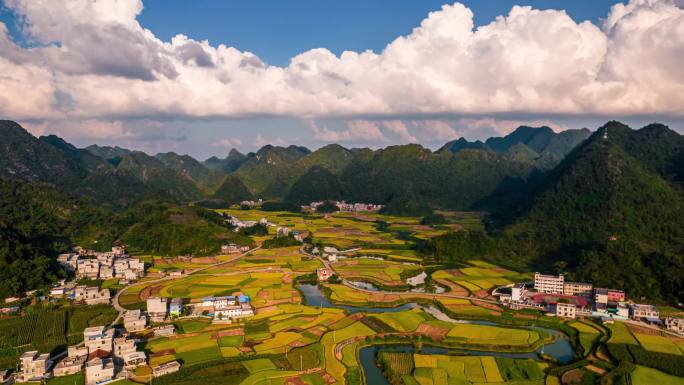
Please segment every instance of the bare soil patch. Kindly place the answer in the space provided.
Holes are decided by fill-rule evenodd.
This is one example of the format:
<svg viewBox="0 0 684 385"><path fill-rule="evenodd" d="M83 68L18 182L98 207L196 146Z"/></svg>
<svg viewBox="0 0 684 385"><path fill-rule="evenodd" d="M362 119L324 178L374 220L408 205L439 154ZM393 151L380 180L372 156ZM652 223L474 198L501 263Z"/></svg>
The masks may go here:
<svg viewBox="0 0 684 385"><path fill-rule="evenodd" d="M449 331L449 330L429 325L425 324L421 324L415 332L426 335L432 338L437 340L441 340L445 339Z"/></svg>
<svg viewBox="0 0 684 385"><path fill-rule="evenodd" d="M640 326L629 323L627 323L629 330L633 333L641 334L646 335L661 335L661 332L658 330L652 329L645 327Z"/></svg>
<svg viewBox="0 0 684 385"><path fill-rule="evenodd" d="M156 352L150 353L151 357L159 357L172 354L175 354L175 349L165 349Z"/></svg>

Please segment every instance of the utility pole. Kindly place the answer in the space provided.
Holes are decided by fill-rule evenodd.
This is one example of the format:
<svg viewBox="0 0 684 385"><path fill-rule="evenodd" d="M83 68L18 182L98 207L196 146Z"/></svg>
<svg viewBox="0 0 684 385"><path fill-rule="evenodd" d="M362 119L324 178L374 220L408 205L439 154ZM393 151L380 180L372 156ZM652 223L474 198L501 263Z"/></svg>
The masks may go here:
<svg viewBox="0 0 684 385"><path fill-rule="evenodd" d="M303 371L303 358L302 354L304 353L300 352L300 371Z"/></svg>

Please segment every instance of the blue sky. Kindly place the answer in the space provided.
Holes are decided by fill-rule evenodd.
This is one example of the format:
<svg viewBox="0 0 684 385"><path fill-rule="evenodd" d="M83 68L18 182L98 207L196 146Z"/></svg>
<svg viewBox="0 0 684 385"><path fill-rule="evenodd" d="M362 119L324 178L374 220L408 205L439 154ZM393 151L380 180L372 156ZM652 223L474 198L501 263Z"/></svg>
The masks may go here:
<svg viewBox="0 0 684 385"><path fill-rule="evenodd" d="M289 64L290 57L313 48L326 47L338 55L345 50L362 51L368 49L379 51L398 36L409 34L431 11L439 10L445 2L433 0L348 0L342 1L320 0L265 1L167 0L147 0L138 21L166 41L180 32L198 40L208 39L213 45L221 43L254 53L268 63L283 66ZM474 11L476 25L488 24L499 15L505 14L515 5L530 5L539 9L563 9L577 21L590 20L596 22L607 15L611 5L618 1L600 0L538 0L534 1L488 0L461 1Z"/></svg>
<svg viewBox="0 0 684 385"><path fill-rule="evenodd" d="M315 149L333 141L349 147L381 147L415 141L433 149L460 136L472 140L507 134L520 125L548 125L554 129L595 128L612 119L624 121L636 128L657 120L681 132L684 125L684 79L681 74L684 51L672 48L684 45L684 0L626 0L622 2L599 0L462 0L461 4L430 0L331 1L327 0L260 1L176 0L60 1L0 0L0 24L0 47L0 118L15 119L36 135L54 133L81 147L91 144L116 145L154 153L170 151L188 153L199 158L226 154L233 147L250 152L265 144L302 145Z"/></svg>

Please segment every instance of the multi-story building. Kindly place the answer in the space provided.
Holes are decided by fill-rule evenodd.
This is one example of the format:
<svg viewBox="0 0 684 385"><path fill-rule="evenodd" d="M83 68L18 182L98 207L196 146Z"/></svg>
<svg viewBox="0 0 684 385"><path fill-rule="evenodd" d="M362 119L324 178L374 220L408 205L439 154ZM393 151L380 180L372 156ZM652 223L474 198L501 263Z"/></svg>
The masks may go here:
<svg viewBox="0 0 684 385"><path fill-rule="evenodd" d="M124 328L129 332L137 332L141 331L145 329L147 324L147 319L145 315L138 309L134 310L130 310L125 312L123 320L124 322Z"/></svg>
<svg viewBox="0 0 684 385"><path fill-rule="evenodd" d="M78 266L79 254L60 254L57 259L58 262L67 272L72 273L77 270Z"/></svg>
<svg viewBox="0 0 684 385"><path fill-rule="evenodd" d="M111 352L113 347L114 329L107 329L106 331L104 326L96 326L84 329L84 341L85 345L88 349L88 352L91 353L97 350L103 350L101 351Z"/></svg>
<svg viewBox="0 0 684 385"><path fill-rule="evenodd" d="M563 294L565 295L576 296L591 297L593 288L593 285L588 283L572 282L564 282L563 287Z"/></svg>
<svg viewBox="0 0 684 385"><path fill-rule="evenodd" d="M156 337L164 337L173 335L175 331L175 327L172 325L163 325L165 326L161 326L153 328L153 332Z"/></svg>
<svg viewBox="0 0 684 385"><path fill-rule="evenodd" d="M45 378L49 375L49 369L52 363L48 353L43 354L39 354L38 351L27 351L20 358L21 369L15 378L17 382L39 381Z"/></svg>
<svg viewBox="0 0 684 385"><path fill-rule="evenodd" d="M534 278L534 288L537 292L551 294L563 294L564 290L564 275L546 275L536 272Z"/></svg>
<svg viewBox="0 0 684 385"><path fill-rule="evenodd" d="M86 287L83 293L83 299L87 305L105 304L110 304L110 293L108 289L101 289L94 287Z"/></svg>
<svg viewBox="0 0 684 385"><path fill-rule="evenodd" d="M227 245L222 245L221 248L221 252L224 254L236 254L240 252L239 247L235 244L229 244Z"/></svg>
<svg viewBox="0 0 684 385"><path fill-rule="evenodd" d="M176 361L172 361L152 368L153 373L153 377L159 377L168 374L176 372L179 370L181 365Z"/></svg>
<svg viewBox="0 0 684 385"><path fill-rule="evenodd" d="M183 302L182 298L173 298L170 303L169 309L169 313L170 317L179 317L181 314L183 310Z"/></svg>
<svg viewBox="0 0 684 385"><path fill-rule="evenodd" d="M114 276L114 270L109 266L101 265L100 268L99 274L99 278L104 280L113 278Z"/></svg>
<svg viewBox="0 0 684 385"><path fill-rule="evenodd" d="M150 318L151 322L164 322L166 319L168 311L168 298L153 297L147 298L147 312Z"/></svg>
<svg viewBox="0 0 684 385"><path fill-rule="evenodd" d="M525 285L521 283L516 283L511 289L511 301L514 302L522 302L527 292Z"/></svg>
<svg viewBox="0 0 684 385"><path fill-rule="evenodd" d="M659 313L655 306L651 305L643 304L632 304L630 307L631 318L636 319L645 319L649 321L659 321Z"/></svg>
<svg viewBox="0 0 684 385"><path fill-rule="evenodd" d="M97 357L87 362L85 366L85 380L86 385L94 385L112 381L114 378L114 361L110 358L101 358Z"/></svg>
<svg viewBox="0 0 684 385"><path fill-rule="evenodd" d="M113 344L113 355L114 359L118 362L123 363L125 355L136 351L136 345L134 340L129 338L125 334L114 339Z"/></svg>
<svg viewBox="0 0 684 385"><path fill-rule="evenodd" d="M146 356L144 352L135 351L127 354L123 357L123 363L125 368L129 370L135 368L139 366L146 365L147 361L146 360Z"/></svg>
<svg viewBox="0 0 684 385"><path fill-rule="evenodd" d="M667 317L664 321L665 328L670 331L677 333L681 335L684 335L684 319L680 318L671 317Z"/></svg>
<svg viewBox="0 0 684 385"><path fill-rule="evenodd" d="M84 259L78 260L77 271L77 276L84 277L90 279L97 279L99 275L100 263L97 259Z"/></svg>
<svg viewBox="0 0 684 385"><path fill-rule="evenodd" d="M624 291L620 290L604 288L594 288L594 302L603 304L625 302L625 295Z"/></svg>
<svg viewBox="0 0 684 385"><path fill-rule="evenodd" d="M63 359L57 363L53 369L53 374L55 377L66 376L78 373L82 371L87 356L68 356Z"/></svg>
<svg viewBox="0 0 684 385"><path fill-rule="evenodd" d="M575 304L569 303L560 303L560 302L556 304L556 316L566 318L572 318L572 319L576 318L577 314L577 309Z"/></svg>

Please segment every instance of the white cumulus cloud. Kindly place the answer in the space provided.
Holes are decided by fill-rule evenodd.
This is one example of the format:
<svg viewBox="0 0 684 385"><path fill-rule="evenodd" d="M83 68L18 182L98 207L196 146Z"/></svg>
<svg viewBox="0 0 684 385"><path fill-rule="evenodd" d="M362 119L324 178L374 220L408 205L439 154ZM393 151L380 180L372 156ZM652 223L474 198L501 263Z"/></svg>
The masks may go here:
<svg viewBox="0 0 684 385"><path fill-rule="evenodd" d="M684 11L672 0L635 0L614 6L601 25L575 21L562 10L541 10L518 6L486 25L474 27L472 10L457 2L430 13L410 34L396 38L380 52L344 52L338 57L323 47L295 55L287 67L267 65L258 56L223 44L213 45L180 34L165 42L136 21L144 6L140 0L95 1L87 0L6 0L4 4L19 16L21 30L33 44L31 48L19 47L8 38L6 26L0 22L0 114L8 119L106 121L121 119L200 118L236 118L267 115L279 115L306 119L339 118L349 119L344 131L316 127L316 139L334 141L386 141L386 132L407 141L415 141L421 130L438 139L450 139L458 133L453 126L430 117L436 114L455 116L514 114L633 116L642 115L684 116ZM398 121L407 115L417 122L412 128ZM368 116L380 117L379 121L368 121Z"/></svg>

